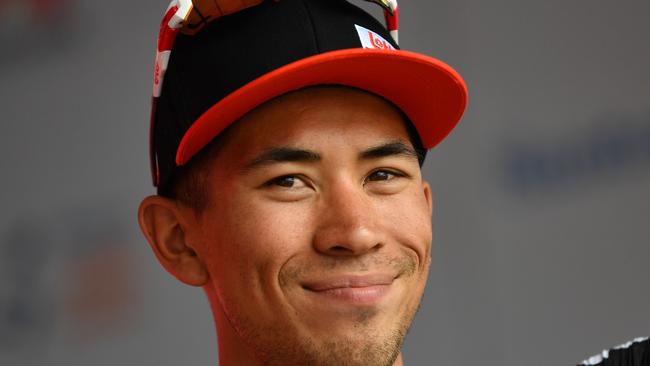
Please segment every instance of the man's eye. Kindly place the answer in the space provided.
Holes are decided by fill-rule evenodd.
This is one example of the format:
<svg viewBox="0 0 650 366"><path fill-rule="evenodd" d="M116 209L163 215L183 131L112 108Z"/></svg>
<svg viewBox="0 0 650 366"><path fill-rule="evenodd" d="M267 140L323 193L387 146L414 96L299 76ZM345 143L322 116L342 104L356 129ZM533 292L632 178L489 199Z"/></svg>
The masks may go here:
<svg viewBox="0 0 650 366"><path fill-rule="evenodd" d="M287 175L288 176L283 176L273 179L267 183L267 186L277 186L285 188L300 188L306 186L303 180L295 176Z"/></svg>
<svg viewBox="0 0 650 366"><path fill-rule="evenodd" d="M383 170L379 170L370 174L367 179L369 181L388 181L400 176L399 174L394 172Z"/></svg>

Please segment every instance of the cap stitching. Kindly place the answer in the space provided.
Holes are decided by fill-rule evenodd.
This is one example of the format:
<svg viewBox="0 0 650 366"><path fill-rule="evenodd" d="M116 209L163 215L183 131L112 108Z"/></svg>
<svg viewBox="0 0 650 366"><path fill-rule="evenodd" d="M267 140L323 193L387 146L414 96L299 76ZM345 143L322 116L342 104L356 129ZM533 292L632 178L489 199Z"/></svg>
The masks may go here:
<svg viewBox="0 0 650 366"><path fill-rule="evenodd" d="M303 5L307 14L309 22L310 25L312 30L312 34L317 52L320 53L322 52L316 33L316 31L313 19L312 14L306 1L300 1Z"/></svg>

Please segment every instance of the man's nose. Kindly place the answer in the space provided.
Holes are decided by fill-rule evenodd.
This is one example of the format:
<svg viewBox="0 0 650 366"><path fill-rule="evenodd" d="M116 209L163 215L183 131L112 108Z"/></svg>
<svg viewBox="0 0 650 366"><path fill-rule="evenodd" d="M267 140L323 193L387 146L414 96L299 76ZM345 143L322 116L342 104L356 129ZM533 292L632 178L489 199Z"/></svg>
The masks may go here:
<svg viewBox="0 0 650 366"><path fill-rule="evenodd" d="M362 187L357 187L353 184L342 184L322 197L322 209L318 219L318 224L313 240L313 246L320 253L337 256L355 256L376 250L385 245L380 228L380 214L372 204L372 198L368 196Z"/></svg>

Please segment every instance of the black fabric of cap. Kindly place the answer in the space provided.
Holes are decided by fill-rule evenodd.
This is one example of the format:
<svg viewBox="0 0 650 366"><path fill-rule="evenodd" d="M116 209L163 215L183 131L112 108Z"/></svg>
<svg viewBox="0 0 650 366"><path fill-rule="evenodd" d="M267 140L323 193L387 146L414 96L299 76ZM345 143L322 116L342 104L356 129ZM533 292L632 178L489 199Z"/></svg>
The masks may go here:
<svg viewBox="0 0 650 366"><path fill-rule="evenodd" d="M155 106L153 141L159 172L158 192L162 192L176 168L175 157L180 141L187 130L202 114L221 99L258 77L287 64L312 56L334 50L362 47L355 25L374 31L398 49L397 45L383 25L370 15L346 0L268 0L259 5L215 20L196 35L178 35L173 47L161 94Z"/></svg>

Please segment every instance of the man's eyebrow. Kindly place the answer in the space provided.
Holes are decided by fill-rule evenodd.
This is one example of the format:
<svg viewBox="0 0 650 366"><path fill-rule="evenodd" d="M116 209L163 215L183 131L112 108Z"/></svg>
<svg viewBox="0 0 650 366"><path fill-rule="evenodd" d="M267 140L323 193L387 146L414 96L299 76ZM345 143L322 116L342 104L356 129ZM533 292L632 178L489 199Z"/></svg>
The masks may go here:
<svg viewBox="0 0 650 366"><path fill-rule="evenodd" d="M358 155L360 160L376 159L391 156L402 156L418 160L418 154L414 148L404 142L400 140L395 140L373 147L367 149L363 151Z"/></svg>
<svg viewBox="0 0 650 366"><path fill-rule="evenodd" d="M242 170L246 171L263 166L283 162L313 162L320 161L321 157L318 153L308 150L289 147L274 147L266 150L246 164Z"/></svg>

